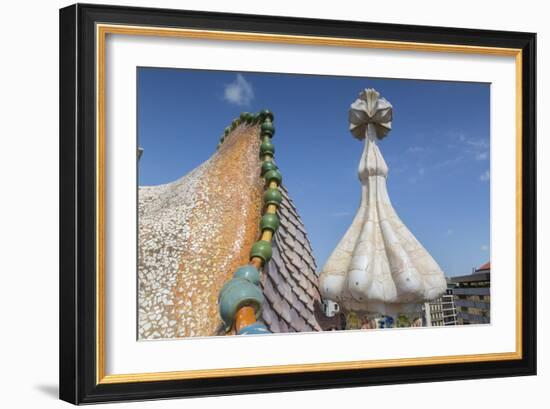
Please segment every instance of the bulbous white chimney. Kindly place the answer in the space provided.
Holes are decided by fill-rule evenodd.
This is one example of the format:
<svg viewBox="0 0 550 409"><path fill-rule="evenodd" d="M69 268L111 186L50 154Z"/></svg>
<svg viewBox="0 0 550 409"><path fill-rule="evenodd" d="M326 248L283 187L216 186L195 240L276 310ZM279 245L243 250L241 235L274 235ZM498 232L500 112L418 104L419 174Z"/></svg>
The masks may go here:
<svg viewBox="0 0 550 409"><path fill-rule="evenodd" d="M392 206L386 187L388 168L376 142L386 136L391 129L392 105L374 89L365 89L359 94L359 98L351 105L349 113L350 131L359 140L366 140L358 171L361 188L361 203L351 225L329 258L320 275L320 288L323 299L338 302L343 309L392 315L418 311L424 302L438 297L446 291L445 276L437 263L402 222Z"/></svg>

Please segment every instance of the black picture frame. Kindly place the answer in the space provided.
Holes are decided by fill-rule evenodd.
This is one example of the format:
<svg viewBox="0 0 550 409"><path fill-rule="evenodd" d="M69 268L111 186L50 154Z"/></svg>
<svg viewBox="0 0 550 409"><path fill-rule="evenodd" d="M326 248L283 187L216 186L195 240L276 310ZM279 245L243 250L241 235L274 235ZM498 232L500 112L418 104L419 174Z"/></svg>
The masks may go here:
<svg viewBox="0 0 550 409"><path fill-rule="evenodd" d="M536 34L530 33L387 24L175 10L76 4L60 10L60 317L60 399L76 404L116 401L314 389L528 375L536 375L536 79ZM520 49L522 53L522 267L522 359L498 361L476 362L296 373L104 384L97 383L96 328L96 187L95 51L95 23L106 23L166 27L181 27L213 30L327 37L510 48Z"/></svg>

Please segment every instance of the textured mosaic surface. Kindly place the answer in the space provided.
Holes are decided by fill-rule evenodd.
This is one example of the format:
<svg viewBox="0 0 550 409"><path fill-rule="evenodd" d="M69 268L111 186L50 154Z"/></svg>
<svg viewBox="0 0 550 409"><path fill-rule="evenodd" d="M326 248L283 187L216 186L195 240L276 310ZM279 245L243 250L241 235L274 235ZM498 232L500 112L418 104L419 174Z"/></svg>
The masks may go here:
<svg viewBox="0 0 550 409"><path fill-rule="evenodd" d="M238 266L247 263L250 248L258 236L258 222L261 215L263 182L259 175L260 168L258 127L241 125L228 136L218 151L208 160L191 172L177 181L164 185L139 188L138 279L138 339L151 339L216 335L220 327L217 306L217 299L220 288Z"/></svg>

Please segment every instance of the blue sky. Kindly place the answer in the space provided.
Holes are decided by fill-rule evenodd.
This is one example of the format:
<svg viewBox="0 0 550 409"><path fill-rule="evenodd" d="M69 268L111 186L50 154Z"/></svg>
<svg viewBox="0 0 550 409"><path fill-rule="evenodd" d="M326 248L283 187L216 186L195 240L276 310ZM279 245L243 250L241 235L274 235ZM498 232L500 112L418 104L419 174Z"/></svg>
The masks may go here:
<svg viewBox="0 0 550 409"><path fill-rule="evenodd" d="M276 160L283 174L285 184L305 224L320 269L351 222L359 203L360 187L356 173L363 145L348 132L347 110L361 90L368 87L376 88L394 107L393 129L379 145L389 167L388 189L393 205L403 221L437 261L448 276L465 274L490 259L490 179L489 174L490 84L282 74L250 73L154 68L138 68L138 140L144 151L140 164L139 185L154 185L175 181L211 156L225 127L242 111L256 112L267 107L275 113L276 134L273 141L276 147Z"/></svg>

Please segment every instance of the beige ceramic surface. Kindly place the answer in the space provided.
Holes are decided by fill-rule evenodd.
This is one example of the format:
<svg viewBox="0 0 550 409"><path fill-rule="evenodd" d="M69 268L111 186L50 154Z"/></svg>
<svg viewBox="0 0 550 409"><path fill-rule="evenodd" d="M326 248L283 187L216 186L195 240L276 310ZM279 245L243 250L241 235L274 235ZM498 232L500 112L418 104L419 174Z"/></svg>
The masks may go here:
<svg viewBox="0 0 550 409"><path fill-rule="evenodd" d="M399 218L390 201L386 186L388 168L376 143L391 130L392 106L373 89L365 89L350 107L350 132L365 143L358 170L361 187L361 202L353 222L327 261L320 277L320 287L323 298L338 302L344 309L373 312L390 315L411 312L420 309L422 302L436 298L446 290L446 281L440 267Z"/></svg>
<svg viewBox="0 0 550 409"><path fill-rule="evenodd" d="M139 188L138 299L138 329L139 339L151 339L216 335L220 327L220 321L217 309L217 299L220 288L238 267L248 262L249 251L259 234L258 222L261 216L263 185L260 173L259 146L260 142L258 126L240 125L228 135L218 151L204 163L177 181L164 185ZM213 148L217 141L212 141Z"/></svg>

